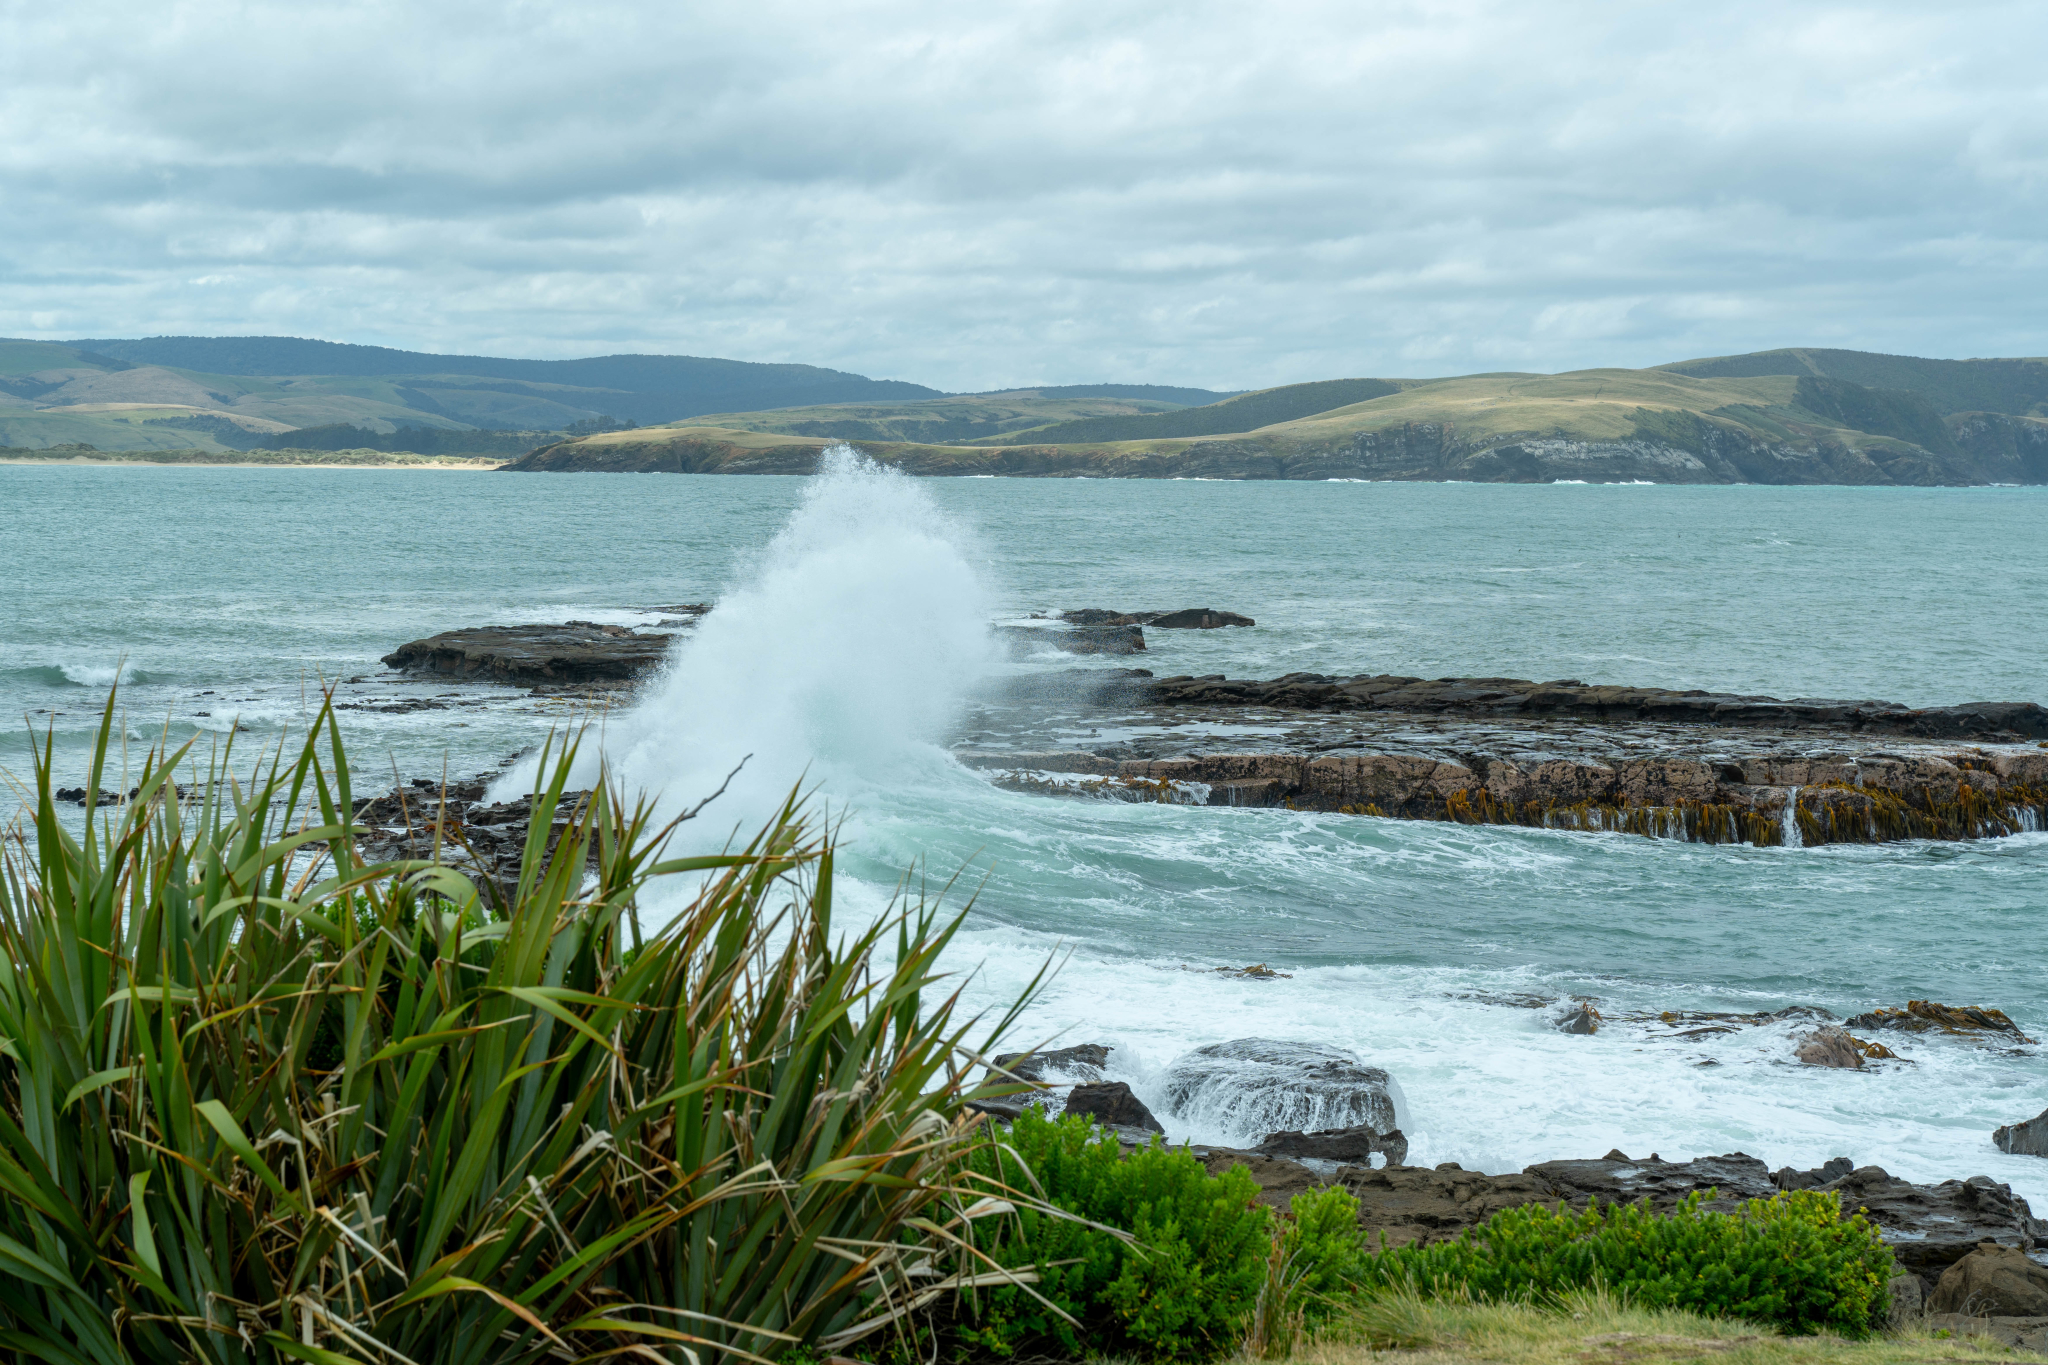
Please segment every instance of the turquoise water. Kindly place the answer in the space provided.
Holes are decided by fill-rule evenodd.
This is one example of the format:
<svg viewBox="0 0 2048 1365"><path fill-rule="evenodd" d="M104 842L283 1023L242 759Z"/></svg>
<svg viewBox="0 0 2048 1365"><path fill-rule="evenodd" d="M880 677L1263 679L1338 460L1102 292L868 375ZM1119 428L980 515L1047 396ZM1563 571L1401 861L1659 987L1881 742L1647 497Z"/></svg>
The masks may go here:
<svg viewBox="0 0 2048 1365"><path fill-rule="evenodd" d="M440 696L450 710L343 713L358 767L410 776L488 769L567 717L516 692L388 683L376 659L401 641L461 625L571 618L650 623L667 603L722 602L638 712L604 718L604 743L621 773L676 800L701 792L742 752L755 755L735 793L693 837L717 839L805 773L848 824L853 903L879 910L902 867L969 868L981 894L955 956L977 1001L993 1003L1057 950L1067 963L1026 1020L1029 1040L1108 1041L1141 1096L1179 1050L1235 1036L1297 1037L1349 1047L1393 1071L1406 1089L1416 1160L1505 1169L1552 1157L1741 1150L1803 1167L1842 1153L1919 1179L1989 1173L2048 1205L2048 1164L1996 1153L1988 1129L2048 1107L2048 1062L1934 1040L1902 1043L1905 1062L1847 1075L1792 1066L1786 1025L1676 1042L1647 1022L1567 1038L1501 995L1597 995L1608 1012L1822 1005L1840 1014L1917 997L2001 1006L2037 1035L2048 1028L2048 835L1974 844L1764 850L1300 814L1054 800L997 791L944 756L947 728L980 677L1014 668L986 647L985 623L1052 608L1217 606L1257 617L1255 630L1153 633L1154 672L1496 674L1935 703L1988 698L2048 701L2048 490L1338 484L460 475L435 472L0 467L8 610L0 620L0 767L27 770L26 714L74 765L119 662L131 746L244 726L243 745L300 725L324 681L358 704ZM1292 975L1271 981L1223 980L1211 968L1258 961ZM1233 1138L1197 1113L1167 1119L1181 1136Z"/></svg>

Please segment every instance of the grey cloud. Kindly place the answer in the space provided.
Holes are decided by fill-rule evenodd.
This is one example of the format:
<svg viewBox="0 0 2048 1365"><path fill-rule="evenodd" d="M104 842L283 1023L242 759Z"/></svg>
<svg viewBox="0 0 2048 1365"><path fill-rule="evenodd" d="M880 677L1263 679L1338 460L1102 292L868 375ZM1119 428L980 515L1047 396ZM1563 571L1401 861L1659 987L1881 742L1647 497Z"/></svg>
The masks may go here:
<svg viewBox="0 0 2048 1365"><path fill-rule="evenodd" d="M2028 4L1676 5L1049 3L974 11L920 0L872 5L182 5L148 16L128 5L0 6L0 335L281 332L426 349L545 356L644 349L816 363L955 388L1113 378L1235 387L1332 376L1630 364L1796 343L1961 355L2041 352L2048 89L2032 69L2048 23Z"/></svg>

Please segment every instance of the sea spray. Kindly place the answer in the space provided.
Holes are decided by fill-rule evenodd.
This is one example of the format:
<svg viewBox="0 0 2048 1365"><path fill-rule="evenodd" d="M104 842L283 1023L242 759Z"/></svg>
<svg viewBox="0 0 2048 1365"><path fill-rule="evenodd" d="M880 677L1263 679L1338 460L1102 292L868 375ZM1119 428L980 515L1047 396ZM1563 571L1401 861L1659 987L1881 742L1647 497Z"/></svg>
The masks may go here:
<svg viewBox="0 0 2048 1365"><path fill-rule="evenodd" d="M840 801L911 768L946 762L935 749L966 690L994 660L985 590L963 546L967 538L916 482L841 445L829 448L795 511L753 564L750 578L721 597L636 706L587 740L578 780L595 780L599 754L624 792L650 796L664 815L674 814L716 789L745 761L726 794L687 835L686 845L721 844L736 827L750 831L799 780ZM509 773L499 790L522 791L533 781L533 759Z"/></svg>

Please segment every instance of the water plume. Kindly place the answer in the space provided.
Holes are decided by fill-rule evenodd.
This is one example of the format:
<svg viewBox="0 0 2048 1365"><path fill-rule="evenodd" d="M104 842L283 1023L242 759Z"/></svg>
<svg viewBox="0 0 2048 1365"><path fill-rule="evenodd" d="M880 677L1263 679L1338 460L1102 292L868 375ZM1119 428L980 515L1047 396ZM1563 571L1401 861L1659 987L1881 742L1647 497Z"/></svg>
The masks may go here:
<svg viewBox="0 0 2048 1365"><path fill-rule="evenodd" d="M841 798L938 757L933 746L955 716L960 697L993 660L984 590L963 546L967 535L943 516L916 481L840 445L827 449L797 508L755 561L748 579L722 596L633 709L608 723L598 746L626 792L646 792L670 815L717 787L744 758L747 767L703 819L693 842L720 842L736 823L751 829L800 777ZM522 791L531 780L531 759L509 775L502 787ZM578 778L595 779L595 754Z"/></svg>

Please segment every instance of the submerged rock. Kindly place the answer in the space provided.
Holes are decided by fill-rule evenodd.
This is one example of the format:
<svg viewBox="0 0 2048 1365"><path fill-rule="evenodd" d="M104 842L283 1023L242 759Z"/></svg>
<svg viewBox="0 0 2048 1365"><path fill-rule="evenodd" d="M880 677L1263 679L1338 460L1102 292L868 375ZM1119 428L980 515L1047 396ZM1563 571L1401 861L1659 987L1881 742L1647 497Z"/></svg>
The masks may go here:
<svg viewBox="0 0 2048 1365"><path fill-rule="evenodd" d="M1063 1113L1086 1115L1113 1127L1162 1134L1164 1129L1146 1106L1135 1095L1127 1083L1119 1082L1076 1084L1068 1093Z"/></svg>
<svg viewBox="0 0 2048 1365"><path fill-rule="evenodd" d="M2038 1264L2014 1247L1986 1244L1964 1256L1944 1272L1926 1303L1929 1313L1957 1313L1978 1316L2048 1318L2048 1267Z"/></svg>
<svg viewBox="0 0 2048 1365"><path fill-rule="evenodd" d="M1252 1037L1201 1047L1172 1061L1164 1076L1165 1104L1173 1116L1240 1132L1312 1131L1364 1126L1384 1135L1403 1127L1405 1104L1398 1085L1385 1070L1366 1065L1351 1053L1315 1044Z"/></svg>
<svg viewBox="0 0 2048 1365"><path fill-rule="evenodd" d="M2030 1120L2002 1126L1993 1132L1993 1142L2000 1150L2012 1154L2048 1157L2048 1109Z"/></svg>

